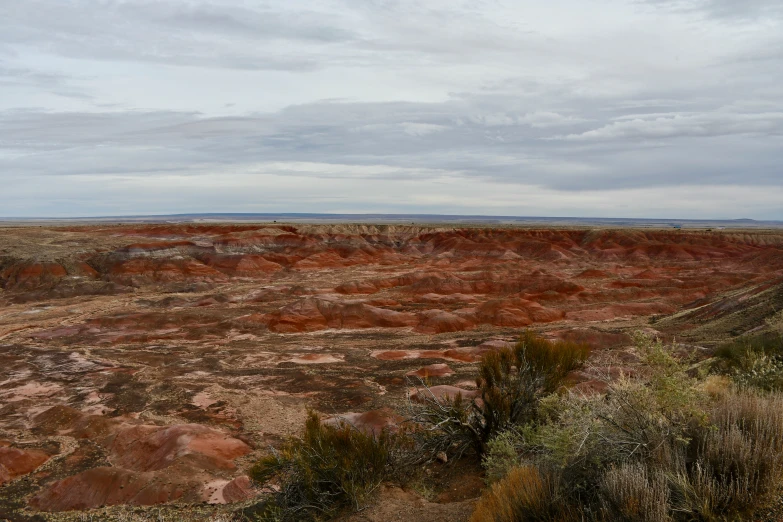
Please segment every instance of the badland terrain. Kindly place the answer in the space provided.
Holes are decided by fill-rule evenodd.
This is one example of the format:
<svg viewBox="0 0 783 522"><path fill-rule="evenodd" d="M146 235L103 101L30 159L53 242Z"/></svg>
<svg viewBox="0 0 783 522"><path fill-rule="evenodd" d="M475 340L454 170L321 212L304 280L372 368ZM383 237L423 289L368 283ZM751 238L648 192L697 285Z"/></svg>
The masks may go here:
<svg viewBox="0 0 783 522"><path fill-rule="evenodd" d="M783 308L783 231L758 229L696 230L612 228L535 228L512 226L296 224L99 224L85 225L8 226L0 234L0 520L82 520L85 512L107 517L119 506L157 506L174 519L183 505L214 517L257 499L259 486L248 478L248 468L262 455L302 430L309 408L328 418L341 418L362 429L378 429L398 423L399 406L408 399L410 378L424 378L436 393L446 396L474 391L474 366L485 353L512 344L526 328L547 337L591 344L591 365L571 376L569 387L598 394L637 359L630 335L639 330L677 342L683 349L698 352L762 327L767 316ZM471 499L480 494L481 477L456 478L445 472L441 489L425 501L403 491L386 491L387 501L429 510L431 520L468 520ZM392 520L391 508L381 505L357 520Z"/></svg>

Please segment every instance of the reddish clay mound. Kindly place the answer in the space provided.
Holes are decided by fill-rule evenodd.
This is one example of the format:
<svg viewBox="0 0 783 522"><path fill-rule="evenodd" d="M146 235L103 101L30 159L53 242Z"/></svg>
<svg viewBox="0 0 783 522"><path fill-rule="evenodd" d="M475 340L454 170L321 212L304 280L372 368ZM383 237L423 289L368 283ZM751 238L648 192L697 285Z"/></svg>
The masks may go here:
<svg viewBox="0 0 783 522"><path fill-rule="evenodd" d="M25 449L3 446L0 440L0 486L16 478L32 472L49 459L50 455L42 451L33 449Z"/></svg>
<svg viewBox="0 0 783 522"><path fill-rule="evenodd" d="M233 460L248 453L250 449L245 443L214 430L197 424L187 424L167 427L140 425L121 429L106 442L107 447L111 454L111 460L116 466L137 471L153 471L165 468L185 458L200 469L236 469Z"/></svg>
<svg viewBox="0 0 783 522"><path fill-rule="evenodd" d="M63 277L67 276L67 271L61 264L50 262L17 262L3 269L0 273L0 280L2 287L8 290L30 290L45 286L53 286L60 281Z"/></svg>
<svg viewBox="0 0 783 522"><path fill-rule="evenodd" d="M624 333L606 332L594 329L578 328L553 333L558 338L565 341L587 344L594 348L612 348L632 344L632 339L628 334Z"/></svg>
<svg viewBox="0 0 783 522"><path fill-rule="evenodd" d="M394 411L387 408L385 409L375 410L359 413L352 412L339 414L326 419L323 423L335 426L345 423L358 429L368 434L372 433L377 434L384 430L396 431L399 426L405 419Z"/></svg>
<svg viewBox="0 0 783 522"><path fill-rule="evenodd" d="M108 276L112 281L129 286L139 286L157 283L163 283L189 281L223 281L227 279L226 275L219 271L193 259L171 259L135 258L112 265L108 272Z"/></svg>
<svg viewBox="0 0 783 522"><path fill-rule="evenodd" d="M123 504L136 505L152 505L175 501L188 502L197 502L202 500L201 485L195 482L181 481L181 479L148 473L139 473L127 470L109 467L97 467L56 482L31 499L30 505L39 510L52 512L90 509L99 507Z"/></svg>
<svg viewBox="0 0 783 522"><path fill-rule="evenodd" d="M506 299L504 300L494 300L484 303L477 311L475 315L479 322L506 327L525 327L535 323L543 323L556 321L565 318L565 313L561 311L547 308L537 303L523 299Z"/></svg>
<svg viewBox="0 0 783 522"><path fill-rule="evenodd" d="M331 328L405 327L416 325L416 319L414 315L375 307L361 302L349 302L341 303L323 299L311 298L306 298L285 307L277 312L270 315L267 323L270 330L283 333L302 332Z"/></svg>
<svg viewBox="0 0 783 522"><path fill-rule="evenodd" d="M30 500L31 506L44 511L64 511L120 504L151 505L173 501L196 502L210 500L217 490L209 490L203 485L218 480L214 473L224 473L237 469L234 460L251 452L247 444L212 428L196 424L181 424L170 426L132 425L120 420L85 414L71 408L59 406L46 411L35 418L38 430L47 433L67 433L78 438L88 438L103 448L112 466L96 467L50 484ZM217 501L246 498L250 485L241 480L231 486L232 481L223 480L222 484L224 493ZM28 473L42 462L44 455L32 454L36 462L29 462ZM0 448L0 460L3 455L10 448Z"/></svg>
<svg viewBox="0 0 783 522"><path fill-rule="evenodd" d="M453 375L454 371L446 364L433 364L421 368L415 371L409 371L406 375L425 379L433 377L443 377Z"/></svg>
<svg viewBox="0 0 783 522"><path fill-rule="evenodd" d="M159 241L161 242L147 243L142 243L132 244L118 250L117 252L134 255L153 253L157 253L168 250L177 250L188 249L197 247L196 243L189 241Z"/></svg>
<svg viewBox="0 0 783 522"><path fill-rule="evenodd" d="M262 256L249 254L223 255L214 254L205 256L203 259L206 265L227 274L231 276L248 277L260 276L283 269L280 264L269 261Z"/></svg>
<svg viewBox="0 0 783 522"><path fill-rule="evenodd" d="M379 360L392 361L416 359L440 359L458 362L464 362L469 363L479 361L486 352L508 344L504 342L488 342L479 346L473 347L464 347L441 350L382 350L373 352L371 356Z"/></svg>
<svg viewBox="0 0 783 522"><path fill-rule="evenodd" d="M454 400L458 395L465 399L472 399L480 396L480 390L469 390L447 385L439 385L437 386L432 386L427 389L422 389L413 391L410 396L411 400L418 402L423 402L432 399L439 401L450 400Z"/></svg>
<svg viewBox="0 0 783 522"><path fill-rule="evenodd" d="M475 324L471 319L441 310L428 310L418 315L418 324L416 328L418 332L433 334L449 332L463 331L471 327Z"/></svg>
<svg viewBox="0 0 783 522"><path fill-rule="evenodd" d="M594 279L602 279L611 277L610 274L602 270L593 269L589 269L580 273L576 276L577 278Z"/></svg>

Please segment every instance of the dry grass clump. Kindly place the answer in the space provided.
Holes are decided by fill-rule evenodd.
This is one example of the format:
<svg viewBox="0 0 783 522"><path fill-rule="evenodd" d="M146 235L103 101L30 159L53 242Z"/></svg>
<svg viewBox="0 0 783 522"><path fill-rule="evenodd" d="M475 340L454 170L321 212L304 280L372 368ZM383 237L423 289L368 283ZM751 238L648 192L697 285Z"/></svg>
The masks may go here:
<svg viewBox="0 0 783 522"><path fill-rule="evenodd" d="M669 520L668 511L670 493L663 473L659 472L651 474L646 467L638 463L629 463L608 469L601 478L599 495L602 503L601 516L606 520L614 520L620 522L665 522Z"/></svg>
<svg viewBox="0 0 783 522"><path fill-rule="evenodd" d="M534 422L505 433L491 442L483 463L494 479L510 468L506 477L497 482L478 506L475 521L553 521L551 512L540 508L555 499L563 517L576 515L577 520L645 522L740 520L759 507L783 486L783 394L721 385L720 393L709 393L710 387L689 376L686 365L676 360L662 344L648 342L642 349L647 369L641 376L616 383L605 397L591 398L574 395L553 395L539 400L539 415ZM538 502L530 499L536 482L529 478L525 482L520 477L548 477Z"/></svg>
<svg viewBox="0 0 783 522"><path fill-rule="evenodd" d="M692 483L701 490L702 504L706 504L709 511L716 513L729 512L742 512L751 508L777 490L783 480L783 395L762 395L751 392L729 394L712 407L710 429L704 429L695 434L692 444L696 448L697 464L692 471Z"/></svg>
<svg viewBox="0 0 783 522"><path fill-rule="evenodd" d="M537 466L527 465L515 468L501 481L495 484L491 488L479 501L471 518L471 522L512 522L532 520L539 521L565 522L569 520L575 520L568 512L568 506L564 504L559 491L559 478L553 474L540 470Z"/></svg>
<svg viewBox="0 0 783 522"><path fill-rule="evenodd" d="M359 510L368 500L370 496L392 470L397 441L397 437L384 431L377 435L364 433L347 424L336 426L323 424L317 414L311 412L306 422L305 430L302 437L289 440L284 447L258 462L250 471L251 477L259 483L274 482L277 486L274 492L266 502L251 513L256 520L271 521L296 521L325 519L344 508Z"/></svg>

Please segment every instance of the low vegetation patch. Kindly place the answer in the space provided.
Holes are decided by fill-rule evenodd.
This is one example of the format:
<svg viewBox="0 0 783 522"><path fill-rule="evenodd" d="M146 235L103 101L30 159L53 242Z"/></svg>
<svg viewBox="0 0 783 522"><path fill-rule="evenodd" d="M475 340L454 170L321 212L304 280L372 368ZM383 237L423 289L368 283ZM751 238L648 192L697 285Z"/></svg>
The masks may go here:
<svg viewBox="0 0 783 522"><path fill-rule="evenodd" d="M395 453L399 450L402 437L384 431L378 434L365 433L348 424L334 426L322 423L317 414L311 413L307 420L302 438L292 438L280 449L258 462L251 470L251 478L262 484L274 484L272 493L263 505L259 506L252 515L257 521L288 521L325 520L346 508L357 510L362 508L379 485L391 476L394 468Z"/></svg>
<svg viewBox="0 0 783 522"><path fill-rule="evenodd" d="M688 366L674 358L662 344L649 342L640 347L644 355L644 373L612 385L605 397L586 397L574 394L550 395L539 402L540 415L534 422L499 435L489 445L485 463L489 476L497 481L480 502L472 520L476 522L575 520L617 521L699 521L741 520L783 487L783 394L729 385L718 392L688 374ZM519 472L546 478L546 492L534 499L518 489Z"/></svg>
<svg viewBox="0 0 783 522"><path fill-rule="evenodd" d="M416 429L414 433L425 456L443 452L459 457L471 449L481 456L487 451L487 444L500 433L515 426L528 424L537 418L539 400L561 387L567 374L581 366L589 355L588 345L562 341L552 342L527 331L514 347L506 347L487 353L480 362L476 382L479 397L467 399L461 395L451 398L438 398L421 382L416 392L422 404L410 404L410 416Z"/></svg>
<svg viewBox="0 0 783 522"><path fill-rule="evenodd" d="M745 388L757 388L765 390L783 390L783 333L776 331L779 327L776 321L769 321L771 331L735 340L720 347L716 350L717 366L722 373L732 378L738 386Z"/></svg>
<svg viewBox="0 0 783 522"><path fill-rule="evenodd" d="M256 520L324 520L345 509L360 510L381 483L410 473L417 465L433 460L451 461L469 452L482 457L488 487L477 505L471 522L558 522L581 521L674 522L743 520L783 489L783 397L781 372L776 369L768 375L743 371L747 357L779 357L781 336L776 332L719 349L715 374L705 377L703 364L693 365L660 342L637 336L641 364L630 374L611 383L604 395L584 395L567 390L566 375L583 365L590 353L586 345L548 341L527 332L515 346L490 352L479 362L476 394L439 397L423 381L417 386L419 403L409 402L409 425L399 433L366 434L348 425L323 425L316 414L309 415L303 437L293 439L252 468L253 479L273 486L271 495L255 514Z"/></svg>

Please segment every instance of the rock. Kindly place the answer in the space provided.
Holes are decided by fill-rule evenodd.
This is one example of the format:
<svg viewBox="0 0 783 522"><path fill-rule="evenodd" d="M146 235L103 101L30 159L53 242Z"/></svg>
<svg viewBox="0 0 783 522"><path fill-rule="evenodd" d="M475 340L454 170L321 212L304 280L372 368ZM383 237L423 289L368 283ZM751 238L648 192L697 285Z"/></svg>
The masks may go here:
<svg viewBox="0 0 783 522"><path fill-rule="evenodd" d="M426 389L422 388L413 391L410 396L411 400L418 402L423 402L432 398L439 401L454 400L458 395L468 400L476 398L480 396L480 390L469 390L447 385L439 385L437 386L432 386Z"/></svg>
<svg viewBox="0 0 783 522"><path fill-rule="evenodd" d="M225 503L232 503L239 502L255 497L255 492L250 479L247 475L242 475L235 478L225 485L222 492Z"/></svg>
<svg viewBox="0 0 783 522"><path fill-rule="evenodd" d="M405 419L394 411L389 409L381 409L358 413L346 413L335 415L324 420L325 424L336 426L342 423L346 423L366 433L378 434L385 429L395 433L399 426Z"/></svg>
<svg viewBox="0 0 783 522"><path fill-rule="evenodd" d="M475 325L467 319L445 311L439 310L428 310L419 314L418 318L419 322L416 328L418 332L434 334L448 332L463 331Z"/></svg>
<svg viewBox="0 0 783 522"><path fill-rule="evenodd" d="M181 424L165 427L144 425L130 426L119 430L108 438L105 444L111 455L112 462L120 467L137 471L153 471L165 468L183 459L187 459L200 468L209 470L224 469L235 470L233 460L250 452L250 448L243 442L212 429L198 424Z"/></svg>
<svg viewBox="0 0 783 522"><path fill-rule="evenodd" d="M4 446L6 447L0 447L0 485L32 472L38 468L50 458L48 454L42 451L33 449L24 449Z"/></svg>
<svg viewBox="0 0 783 522"><path fill-rule="evenodd" d="M421 368L418 370L408 372L406 375L418 377L424 379L432 377L443 377L453 375L455 372L446 364L433 364Z"/></svg>

